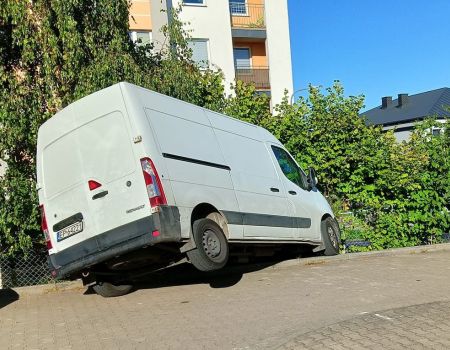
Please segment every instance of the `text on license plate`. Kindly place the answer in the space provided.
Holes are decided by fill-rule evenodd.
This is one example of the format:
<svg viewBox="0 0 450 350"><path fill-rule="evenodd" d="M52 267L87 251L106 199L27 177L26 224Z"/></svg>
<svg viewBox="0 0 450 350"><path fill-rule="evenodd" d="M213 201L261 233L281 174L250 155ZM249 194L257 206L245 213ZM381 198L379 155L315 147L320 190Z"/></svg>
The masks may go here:
<svg viewBox="0 0 450 350"><path fill-rule="evenodd" d="M83 229L83 223L84 222L80 221L64 228L57 232L57 241L59 242L65 239L82 231Z"/></svg>

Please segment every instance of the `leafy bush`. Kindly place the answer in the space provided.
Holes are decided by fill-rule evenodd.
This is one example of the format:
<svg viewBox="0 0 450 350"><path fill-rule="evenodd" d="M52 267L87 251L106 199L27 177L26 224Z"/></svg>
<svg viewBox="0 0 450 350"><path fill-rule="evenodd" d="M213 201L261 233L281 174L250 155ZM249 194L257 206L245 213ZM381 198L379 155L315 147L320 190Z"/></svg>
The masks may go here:
<svg viewBox="0 0 450 350"><path fill-rule="evenodd" d="M381 249L391 247L398 247L438 242L443 233L449 232L450 224L449 206L450 198L450 172L449 129L443 134L437 137L430 136L430 128L437 123L433 118L418 124L409 142L397 143L392 131L383 132L380 127L368 125L365 119L358 116L363 104L363 96L345 97L343 87L337 82L324 94L311 86L309 99L301 99L293 105L289 104L287 95L282 103L276 107L277 115L270 115L260 123L277 136L286 146L301 165L315 167L318 172L321 190L334 205L343 229L343 239L363 239L371 242L370 249ZM352 211L352 218L348 219L339 214L343 211Z"/></svg>

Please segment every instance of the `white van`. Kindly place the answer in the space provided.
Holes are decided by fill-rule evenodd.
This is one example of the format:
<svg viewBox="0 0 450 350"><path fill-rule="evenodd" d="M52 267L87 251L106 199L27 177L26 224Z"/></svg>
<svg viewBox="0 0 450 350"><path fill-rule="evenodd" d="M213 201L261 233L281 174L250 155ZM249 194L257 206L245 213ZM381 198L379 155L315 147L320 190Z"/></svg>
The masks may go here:
<svg viewBox="0 0 450 350"><path fill-rule="evenodd" d="M122 82L88 96L64 108L40 127L38 135L37 158L37 186L42 217L42 228L46 238L52 274L58 278L83 278L86 284L92 284L97 293L106 296L120 295L130 291L131 271L146 271L165 266L170 262L185 256L198 270L209 271L223 267L228 260L230 247L279 247L286 244L308 244L329 255L337 253L339 248L339 229L329 204L316 188L316 178L312 168L307 176L278 140L265 129L128 83Z"/></svg>

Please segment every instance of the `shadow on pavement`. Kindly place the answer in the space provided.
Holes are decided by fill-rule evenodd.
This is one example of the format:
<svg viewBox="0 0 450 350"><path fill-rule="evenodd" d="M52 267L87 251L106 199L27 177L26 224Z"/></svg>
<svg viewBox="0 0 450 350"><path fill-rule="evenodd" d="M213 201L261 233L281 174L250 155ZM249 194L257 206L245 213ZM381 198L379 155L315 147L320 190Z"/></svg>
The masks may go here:
<svg viewBox="0 0 450 350"><path fill-rule="evenodd" d="M271 266L281 261L280 259L271 259L271 260L248 264L237 264L228 265L220 270L212 272L203 272L199 271L189 263L185 263L159 271L142 278L135 282L135 290L144 289L149 289L173 286L200 284L208 284L212 288L226 288L231 287L240 282L244 274L255 272Z"/></svg>
<svg viewBox="0 0 450 350"><path fill-rule="evenodd" d="M152 289L176 286L202 284L207 284L212 288L229 288L239 283L245 274L252 273L269 267L286 260L297 258L312 256L312 252L305 250L302 254L294 253L280 254L268 257L257 257L252 258L251 262L239 263L235 260L223 268L219 270L211 272L201 272L189 263L181 263L161 269L157 271L147 273L143 276L134 278L131 283L134 287L132 292L142 289ZM84 295L95 294L94 288L90 287L84 292Z"/></svg>
<svg viewBox="0 0 450 350"><path fill-rule="evenodd" d="M234 286L241 280L244 274L262 269L272 264L233 265L224 267L220 270L212 272L202 272L198 270L189 263L184 263L172 267L168 267L157 272L150 273L144 277L137 279L133 282L134 287L132 292L142 289L153 289L165 287L200 284L208 284L212 288L225 288ZM95 294L95 291L89 287L83 295Z"/></svg>
<svg viewBox="0 0 450 350"><path fill-rule="evenodd" d="M0 289L0 309L18 300L19 298L19 294L14 291L15 290L9 289Z"/></svg>

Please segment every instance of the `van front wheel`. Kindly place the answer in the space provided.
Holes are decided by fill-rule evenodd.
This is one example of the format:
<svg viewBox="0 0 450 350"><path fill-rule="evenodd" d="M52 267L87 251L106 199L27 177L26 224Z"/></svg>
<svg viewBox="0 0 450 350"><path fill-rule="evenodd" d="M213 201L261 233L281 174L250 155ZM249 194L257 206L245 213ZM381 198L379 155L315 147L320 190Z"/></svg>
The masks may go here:
<svg viewBox="0 0 450 350"><path fill-rule="evenodd" d="M127 294L131 291L132 287L132 285L115 285L108 282L97 282L93 287L94 291L99 295L103 297L114 297L121 296Z"/></svg>
<svg viewBox="0 0 450 350"><path fill-rule="evenodd" d="M321 225L322 237L325 248L324 254L328 256L333 255L337 255L339 252L340 236L340 232L339 227L335 219L331 218L332 217L328 217L324 220L323 220Z"/></svg>
<svg viewBox="0 0 450 350"><path fill-rule="evenodd" d="M228 262L229 250L227 240L222 230L218 224L212 220L206 218L197 220L193 223L193 235L196 245L196 249L186 252L191 263L200 271L211 271L220 269Z"/></svg>

